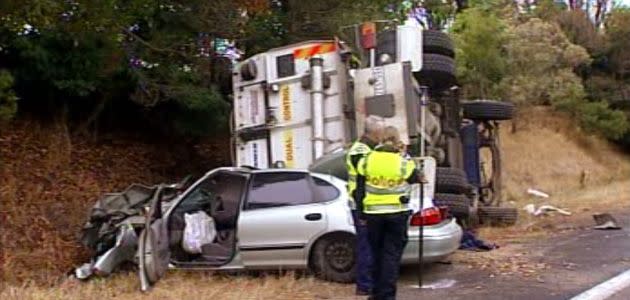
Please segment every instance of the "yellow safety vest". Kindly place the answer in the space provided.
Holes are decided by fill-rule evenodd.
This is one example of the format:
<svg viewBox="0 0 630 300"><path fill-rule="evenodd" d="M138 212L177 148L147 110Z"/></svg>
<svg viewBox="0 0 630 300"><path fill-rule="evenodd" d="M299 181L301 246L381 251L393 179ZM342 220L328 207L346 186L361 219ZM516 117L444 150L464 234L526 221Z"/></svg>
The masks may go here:
<svg viewBox="0 0 630 300"><path fill-rule="evenodd" d="M345 159L346 161L346 165L348 173L348 177L347 188L350 201L354 201L352 194L356 187L357 171L355 167L353 166L352 162L351 157L357 155L361 155L364 157L369 154L372 150L368 145L359 141L355 141L346 155Z"/></svg>
<svg viewBox="0 0 630 300"><path fill-rule="evenodd" d="M381 214L402 212L409 210L408 204L403 204L400 200L401 196L409 196L410 192L410 186L407 182L407 178L411 176L415 168L414 161L403 157L400 153L396 153L377 151L372 151L359 162L357 173L366 177L365 197L363 200L363 211L367 214Z"/></svg>

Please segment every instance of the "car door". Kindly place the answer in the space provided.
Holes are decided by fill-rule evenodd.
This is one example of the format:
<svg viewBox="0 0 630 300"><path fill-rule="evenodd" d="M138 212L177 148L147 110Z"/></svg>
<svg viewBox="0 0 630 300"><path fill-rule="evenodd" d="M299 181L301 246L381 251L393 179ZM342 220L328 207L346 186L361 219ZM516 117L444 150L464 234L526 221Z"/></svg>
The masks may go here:
<svg viewBox="0 0 630 300"><path fill-rule="evenodd" d="M282 171L255 172L250 185L249 192L239 219L239 237L241 254L245 267L264 267L268 266L293 267L300 267L305 265L307 261L307 244L327 229L327 218L325 212L325 205L316 202L317 198L313 191L313 180L307 172Z"/></svg>
<svg viewBox="0 0 630 300"><path fill-rule="evenodd" d="M154 194L150 207L145 217L145 226L140 235L138 252L139 264L139 274L142 291L147 291L166 273L170 259L169 239L167 224L163 214L161 197L163 193L163 186L160 186Z"/></svg>

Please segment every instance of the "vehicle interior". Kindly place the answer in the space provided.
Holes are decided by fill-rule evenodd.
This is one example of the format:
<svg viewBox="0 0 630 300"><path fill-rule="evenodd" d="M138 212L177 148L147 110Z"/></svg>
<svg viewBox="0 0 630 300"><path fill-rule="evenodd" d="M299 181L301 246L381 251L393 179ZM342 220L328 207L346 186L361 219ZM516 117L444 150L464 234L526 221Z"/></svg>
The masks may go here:
<svg viewBox="0 0 630 300"><path fill-rule="evenodd" d="M168 221L169 237L169 243L172 255L172 259L175 263L188 264L199 264L213 266L220 266L230 262L235 253L236 243L236 227L242 199L246 190L247 175L239 172L221 171L211 175L195 187L180 201L171 214ZM198 212L203 211L213 219L217 233L213 243L202 245L202 254L193 254L186 252L182 246L182 242L186 224L184 215Z"/></svg>

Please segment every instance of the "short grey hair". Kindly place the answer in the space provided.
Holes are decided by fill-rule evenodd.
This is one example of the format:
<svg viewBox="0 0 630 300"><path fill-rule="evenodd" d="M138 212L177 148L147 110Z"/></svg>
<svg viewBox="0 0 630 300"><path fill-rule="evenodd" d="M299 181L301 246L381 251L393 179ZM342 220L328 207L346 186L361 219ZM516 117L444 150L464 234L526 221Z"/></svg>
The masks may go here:
<svg viewBox="0 0 630 300"><path fill-rule="evenodd" d="M366 134L377 132L381 132L383 131L385 127L385 123L384 118L374 115L368 115L365 120L365 123L364 130Z"/></svg>
<svg viewBox="0 0 630 300"><path fill-rule="evenodd" d="M384 128L383 141L381 142L386 143L390 143L396 146L397 146L401 143L399 129L393 126L388 126Z"/></svg>

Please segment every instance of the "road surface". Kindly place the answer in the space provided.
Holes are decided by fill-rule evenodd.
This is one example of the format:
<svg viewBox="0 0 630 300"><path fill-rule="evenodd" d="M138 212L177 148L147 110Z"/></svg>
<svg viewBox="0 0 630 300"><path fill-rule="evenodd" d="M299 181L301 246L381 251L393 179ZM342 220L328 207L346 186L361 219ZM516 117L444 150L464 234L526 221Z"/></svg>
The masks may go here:
<svg viewBox="0 0 630 300"><path fill-rule="evenodd" d="M428 267L425 278L425 283L434 283L440 280L451 279L456 281L455 285L449 288L420 290L411 286L416 283L415 268L407 268L402 270L399 286L399 299L524 299L528 300L543 299L569 299L625 271L630 269L630 213L616 216L623 229L614 231L600 231L586 228L568 232L522 245L528 251L528 259L537 264L544 264L548 267L529 278L518 275L502 275L469 267L462 264L439 264ZM609 299L630 299L630 287L627 287Z"/></svg>

